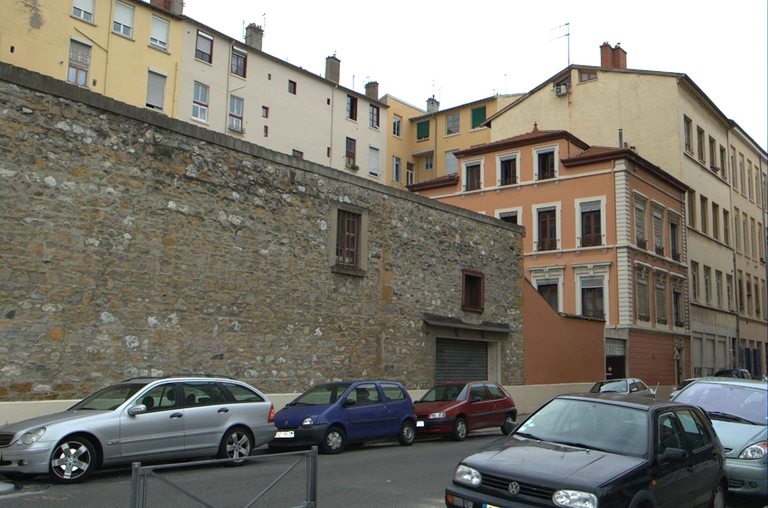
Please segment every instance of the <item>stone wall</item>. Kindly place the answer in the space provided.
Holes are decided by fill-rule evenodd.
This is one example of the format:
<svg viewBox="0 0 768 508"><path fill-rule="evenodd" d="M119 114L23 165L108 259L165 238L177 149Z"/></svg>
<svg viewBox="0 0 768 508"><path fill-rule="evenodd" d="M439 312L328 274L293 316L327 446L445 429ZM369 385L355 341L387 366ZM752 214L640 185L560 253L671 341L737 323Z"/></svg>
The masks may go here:
<svg viewBox="0 0 768 508"><path fill-rule="evenodd" d="M0 63L0 401L78 398L93 390L128 377L189 372L228 374L272 393L302 391L310 385L334 379L381 377L403 381L410 390L429 387L434 375L434 337L425 332L424 314L438 315L481 328L484 322L510 326L501 343L501 383L511 385L523 383L522 282L522 228L393 189L134 107L22 69ZM358 207L368 214L366 273L361 277L332 271L332 209L340 204ZM461 310L462 269L477 269L485 275L485 309L482 315Z"/></svg>

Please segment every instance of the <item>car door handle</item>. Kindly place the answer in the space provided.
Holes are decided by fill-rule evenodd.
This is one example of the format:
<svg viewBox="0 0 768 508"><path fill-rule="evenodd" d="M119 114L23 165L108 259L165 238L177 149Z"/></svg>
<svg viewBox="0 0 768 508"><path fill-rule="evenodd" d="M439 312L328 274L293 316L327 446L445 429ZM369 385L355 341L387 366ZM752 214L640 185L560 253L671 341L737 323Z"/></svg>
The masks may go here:
<svg viewBox="0 0 768 508"><path fill-rule="evenodd" d="M218 413L226 413L230 410L227 408L220 408L218 411Z"/></svg>
<svg viewBox="0 0 768 508"><path fill-rule="evenodd" d="M183 417L183 413L174 413L170 415L170 418L173 419L179 418Z"/></svg>

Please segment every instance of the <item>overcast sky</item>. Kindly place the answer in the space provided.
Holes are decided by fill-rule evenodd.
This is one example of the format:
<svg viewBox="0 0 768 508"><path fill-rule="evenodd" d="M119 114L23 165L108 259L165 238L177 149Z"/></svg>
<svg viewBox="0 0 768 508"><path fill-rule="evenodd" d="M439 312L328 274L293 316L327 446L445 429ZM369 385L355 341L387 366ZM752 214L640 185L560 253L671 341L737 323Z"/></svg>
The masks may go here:
<svg viewBox="0 0 768 508"><path fill-rule="evenodd" d="M700 0L576 0L478 0L452 3L423 0L390 0L386 2L283 0L185 0L185 14L240 41L246 24L253 22L264 27L263 51L323 76L326 56L335 54L341 61L341 84L363 93L365 81L378 80L380 95L390 94L424 110L427 98L434 95L445 109L500 93L523 93L532 89L566 67L570 63L600 66L599 46L606 41L627 51L627 68L686 73L728 117L734 120L765 149L768 145L768 9L766 0L733 0L709 4Z"/></svg>

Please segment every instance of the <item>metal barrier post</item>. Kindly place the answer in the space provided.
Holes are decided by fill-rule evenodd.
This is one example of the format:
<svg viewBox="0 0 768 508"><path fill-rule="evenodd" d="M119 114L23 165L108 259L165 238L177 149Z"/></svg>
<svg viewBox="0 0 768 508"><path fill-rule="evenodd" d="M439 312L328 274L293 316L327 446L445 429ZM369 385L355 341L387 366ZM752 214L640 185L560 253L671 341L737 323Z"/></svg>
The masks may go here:
<svg viewBox="0 0 768 508"><path fill-rule="evenodd" d="M133 462L132 465L131 492L130 499L130 508L139 508L139 501L140 491L139 493L140 485L140 478L141 462Z"/></svg>
<svg viewBox="0 0 768 508"><path fill-rule="evenodd" d="M310 507L317 508L317 466L318 446L312 446L311 450L307 456L307 466L306 470L307 482L307 491L306 495L307 499L307 505Z"/></svg>

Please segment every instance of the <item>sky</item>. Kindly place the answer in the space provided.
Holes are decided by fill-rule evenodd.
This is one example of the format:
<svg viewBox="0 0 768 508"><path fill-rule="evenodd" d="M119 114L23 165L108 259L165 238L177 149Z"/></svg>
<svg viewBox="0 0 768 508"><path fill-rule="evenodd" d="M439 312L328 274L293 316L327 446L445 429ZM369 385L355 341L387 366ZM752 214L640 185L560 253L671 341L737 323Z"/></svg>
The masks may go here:
<svg viewBox="0 0 768 508"><path fill-rule="evenodd" d="M633 69L686 73L727 117L737 122L764 150L768 145L768 2L764 0L735 0L711 4L697 0L552 0L540 1L506 0L477 0L452 4L427 0L390 0L386 2L283 0L185 0L184 14L238 40L243 40L244 27L252 22L264 27L263 51L319 75L324 75L326 56L335 55L341 62L341 85L363 93L366 81L378 81L380 97L387 93L425 110L428 97L436 96L442 110L498 94L528 92L570 64L600 65L600 44L620 44L627 53L627 67Z"/></svg>

